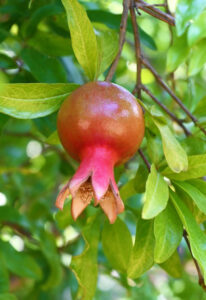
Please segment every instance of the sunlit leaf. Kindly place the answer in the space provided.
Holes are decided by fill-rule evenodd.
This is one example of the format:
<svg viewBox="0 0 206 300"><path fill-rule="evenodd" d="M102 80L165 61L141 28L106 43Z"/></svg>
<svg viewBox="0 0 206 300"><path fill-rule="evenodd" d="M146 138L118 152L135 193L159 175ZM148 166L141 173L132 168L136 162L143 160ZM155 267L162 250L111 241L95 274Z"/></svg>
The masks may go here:
<svg viewBox="0 0 206 300"><path fill-rule="evenodd" d="M25 119L29 119L41 117L51 114L59 108L61 104L70 93L79 86L75 84L45 84L41 83L35 84L30 83L26 84L19 84L4 84L2 92L0 94L0 112L10 115L17 118Z"/></svg>
<svg viewBox="0 0 206 300"><path fill-rule="evenodd" d="M123 272L125 272L127 269L131 253L132 247L132 240L131 235L125 223L118 218L114 224L110 224L107 222L105 222L102 234L102 243L104 252L109 261L113 268L114 268Z"/></svg>
<svg viewBox="0 0 206 300"><path fill-rule="evenodd" d="M146 190L144 200L144 204L142 214L143 219L149 219L153 218L158 215L161 211L165 209L169 196L168 186L166 182L164 180L162 176L162 175L157 172L154 163L151 167L151 171L148 177L146 185Z"/></svg>
<svg viewBox="0 0 206 300"><path fill-rule="evenodd" d="M160 263L162 263L169 259L174 252L178 246L182 238L182 234L183 230L181 222L178 216L176 211L171 203L168 203L168 204L165 210L155 218L154 225L155 243L154 258L155 262Z"/></svg>

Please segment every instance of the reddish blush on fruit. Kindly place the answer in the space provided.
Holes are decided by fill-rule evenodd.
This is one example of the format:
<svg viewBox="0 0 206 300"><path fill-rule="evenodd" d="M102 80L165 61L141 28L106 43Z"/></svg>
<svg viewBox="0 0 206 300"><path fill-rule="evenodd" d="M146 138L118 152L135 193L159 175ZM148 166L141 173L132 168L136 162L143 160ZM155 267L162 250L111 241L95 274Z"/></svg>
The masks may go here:
<svg viewBox="0 0 206 300"><path fill-rule="evenodd" d="M114 166L118 165L127 161L135 154L139 147L144 136L144 120L142 110L135 97L127 90L115 84L106 82L91 82L83 85L70 94L70 95L63 103L58 114L57 128L61 142L68 154L76 160L80 162L80 166L72 178L63 188L57 197L56 204L58 208L62 209L67 196L72 195L71 213L75 221L91 201L94 197L94 205L100 205L111 223L114 223L118 214L124 211L124 204L120 197L118 188L114 178Z"/></svg>

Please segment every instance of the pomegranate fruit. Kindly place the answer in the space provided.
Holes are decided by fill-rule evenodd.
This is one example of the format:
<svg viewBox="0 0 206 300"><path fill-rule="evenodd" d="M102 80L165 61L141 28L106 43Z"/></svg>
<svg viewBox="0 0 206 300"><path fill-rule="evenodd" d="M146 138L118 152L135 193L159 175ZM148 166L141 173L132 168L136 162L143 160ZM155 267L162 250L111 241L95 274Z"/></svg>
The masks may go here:
<svg viewBox="0 0 206 300"><path fill-rule="evenodd" d="M120 197L113 170L114 166L125 162L135 154L144 136L144 122L142 109L132 94L118 85L106 82L90 82L80 87L71 94L63 103L58 114L57 126L60 139L63 146L70 156L81 162L79 167L72 179L64 186L57 197L56 204L58 208L62 209L66 197L71 194L72 196L71 212L74 220L78 217L94 197L94 205L99 204L109 219L110 223L114 223L116 216L124 210L124 205Z"/></svg>

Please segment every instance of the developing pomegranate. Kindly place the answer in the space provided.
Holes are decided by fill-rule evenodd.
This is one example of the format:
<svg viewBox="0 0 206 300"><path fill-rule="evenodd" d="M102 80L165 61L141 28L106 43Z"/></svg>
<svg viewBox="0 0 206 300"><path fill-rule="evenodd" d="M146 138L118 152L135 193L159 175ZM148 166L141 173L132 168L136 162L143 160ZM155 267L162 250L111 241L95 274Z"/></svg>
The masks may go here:
<svg viewBox="0 0 206 300"><path fill-rule="evenodd" d="M68 154L76 160L80 162L80 166L70 181L63 187L58 196L56 202L56 206L62 210L67 195L72 195L71 213L74 220L78 217L87 206L94 199L94 206L99 204L111 223L115 223L116 215L124 211L124 205L120 197L117 185L114 178L114 166L118 165L125 162L133 156L139 147L144 135L144 122L142 109L132 94L125 89L115 84L106 82L90 82L80 87L71 94L63 103L58 114L57 128L61 142Z"/></svg>

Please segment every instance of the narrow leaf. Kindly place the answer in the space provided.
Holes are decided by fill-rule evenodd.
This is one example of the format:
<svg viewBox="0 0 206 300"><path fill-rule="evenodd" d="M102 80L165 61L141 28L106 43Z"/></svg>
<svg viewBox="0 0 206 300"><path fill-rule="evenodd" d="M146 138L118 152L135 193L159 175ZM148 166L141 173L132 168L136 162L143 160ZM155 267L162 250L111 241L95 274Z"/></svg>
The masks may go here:
<svg viewBox="0 0 206 300"><path fill-rule="evenodd" d="M158 121L157 118L153 118L154 122L158 128L160 132L162 138L164 155L170 168L173 172L179 173L179 172L187 170L188 166L188 160L187 155L185 151L175 137L168 126Z"/></svg>
<svg viewBox="0 0 206 300"><path fill-rule="evenodd" d="M168 260L161 264L158 265L164 270L171 276L175 278L180 278L182 274L183 269L178 252L176 250L171 257Z"/></svg>
<svg viewBox="0 0 206 300"><path fill-rule="evenodd" d="M40 280L42 276L42 272L39 266L34 259L34 258L29 255L25 253L18 252L7 242L0 241L0 257L4 260L5 264L9 270L19 276L26 277L38 280Z"/></svg>
<svg viewBox="0 0 206 300"><path fill-rule="evenodd" d="M9 273L3 260L0 257L0 296L2 292L3 293L10 291L9 290L10 286Z"/></svg>
<svg viewBox="0 0 206 300"><path fill-rule="evenodd" d="M176 211L171 203L168 203L168 204L165 210L155 218L154 225L155 242L154 258L155 262L160 263L162 263L169 259L174 252L178 246L182 238L183 227L181 222L178 216Z"/></svg>
<svg viewBox="0 0 206 300"><path fill-rule="evenodd" d="M72 44L73 49L76 57L80 64L83 68L86 74L90 80L94 80L97 76L98 71L99 67L99 57L96 38L93 27L89 19L85 10L81 4L76 0L61 0L64 6L67 14L67 18L71 36Z"/></svg>
<svg viewBox="0 0 206 300"><path fill-rule="evenodd" d="M137 278L139 277L153 266L154 262L154 251L155 243L153 220L145 220L139 219L137 225L136 235L134 248L133 249L127 273L129 278Z"/></svg>
<svg viewBox="0 0 206 300"><path fill-rule="evenodd" d="M201 15L193 22L189 28L187 35L188 37L188 42L190 46L194 45L197 42L203 38L206 37L206 30L205 32L206 24L206 11L203 11Z"/></svg>
<svg viewBox="0 0 206 300"><path fill-rule="evenodd" d="M184 203L177 195L177 194L171 191L170 194L173 202L181 220L188 234L191 247L191 250L194 257L197 261L201 268L203 273L205 284L206 282L206 237L205 233L201 230L199 226L196 222L192 214L185 204Z"/></svg>
<svg viewBox="0 0 206 300"><path fill-rule="evenodd" d="M192 0L194 1L188 0L179 0L176 12L176 24L178 35L182 35L186 29L189 23L192 19L196 19L199 16L206 6L206 4L205 0Z"/></svg>
<svg viewBox="0 0 206 300"><path fill-rule="evenodd" d="M19 84L0 84L0 112L7 114L13 117L24 119L29 119L41 117L48 115L59 109L60 105L69 94L79 86L75 84L55 84L33 83L27 83L25 84L21 83Z"/></svg>
<svg viewBox="0 0 206 300"><path fill-rule="evenodd" d="M195 45L190 56L189 63L188 75L191 76L193 76L197 74L203 68L206 61L206 50L205 52L206 45L206 41L205 39L201 41L196 45Z"/></svg>
<svg viewBox="0 0 206 300"><path fill-rule="evenodd" d="M36 79L38 81L44 83L59 83L57 82L66 83L67 81L67 75L63 65L58 58L53 58L39 52L32 48L25 48L21 51L20 55L26 65L28 66L31 73Z"/></svg>
<svg viewBox="0 0 206 300"><path fill-rule="evenodd" d="M90 220L90 222L83 231L83 236L86 243L86 247L82 254L78 256L72 257L71 267L77 279L82 290L83 297L80 299L89 300L93 299L94 294L96 289L98 269L97 262L97 253L99 237L99 223L98 219L94 220Z"/></svg>
<svg viewBox="0 0 206 300"><path fill-rule="evenodd" d="M102 243L104 252L109 261L113 268L125 272L127 269L132 249L132 240L131 235L125 223L118 218L114 224L109 224L109 222L105 222L102 234Z"/></svg>
<svg viewBox="0 0 206 300"><path fill-rule="evenodd" d="M98 45L99 50L100 68L99 73L101 74L102 73L110 66L114 59L118 51L118 45L119 45L117 32L106 27L106 26L103 28L99 26L95 25L95 28Z"/></svg>
<svg viewBox="0 0 206 300"><path fill-rule="evenodd" d="M158 215L161 211L165 209L169 196L168 186L161 175L157 172L154 163L151 167L151 171L148 177L146 184L146 190L144 200L144 204L142 214L143 219L149 219L153 218Z"/></svg>
<svg viewBox="0 0 206 300"><path fill-rule="evenodd" d="M206 154L202 154L204 155L199 155L189 156L188 159L188 170L186 171L182 171L182 172L178 174L171 172L172 171L168 168L163 171L163 173L164 175L169 177L169 178L178 180L183 181L185 180L199 178L205 176L206 172Z"/></svg>
<svg viewBox="0 0 206 300"><path fill-rule="evenodd" d="M187 194L190 196L200 210L201 211L205 214L206 214L206 195L205 195L194 186L187 182L182 182L176 181L173 183L179 187Z"/></svg>

